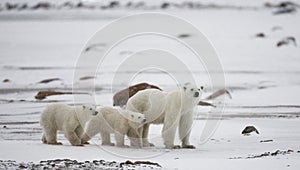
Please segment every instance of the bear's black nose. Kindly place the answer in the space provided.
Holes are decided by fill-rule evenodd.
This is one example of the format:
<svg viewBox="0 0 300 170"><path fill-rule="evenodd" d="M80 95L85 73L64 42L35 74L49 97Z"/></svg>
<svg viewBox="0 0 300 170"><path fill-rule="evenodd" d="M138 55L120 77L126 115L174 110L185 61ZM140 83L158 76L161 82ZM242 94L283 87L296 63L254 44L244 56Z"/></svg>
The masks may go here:
<svg viewBox="0 0 300 170"><path fill-rule="evenodd" d="M145 119L144 117L143 122L146 122L146 118Z"/></svg>
<svg viewBox="0 0 300 170"><path fill-rule="evenodd" d="M94 115L97 115L98 113L98 111L96 111L95 110Z"/></svg>
<svg viewBox="0 0 300 170"><path fill-rule="evenodd" d="M194 97L198 97L199 96L199 92L195 92L194 95Z"/></svg>

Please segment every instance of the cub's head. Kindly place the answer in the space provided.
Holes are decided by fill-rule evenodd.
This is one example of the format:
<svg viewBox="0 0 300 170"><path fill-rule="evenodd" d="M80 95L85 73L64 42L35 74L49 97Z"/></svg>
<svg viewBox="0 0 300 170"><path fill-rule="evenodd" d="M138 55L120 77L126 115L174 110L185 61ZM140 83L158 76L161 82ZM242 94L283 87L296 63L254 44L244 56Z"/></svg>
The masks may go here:
<svg viewBox="0 0 300 170"><path fill-rule="evenodd" d="M146 120L145 115L140 113L127 110L122 110L123 114L123 115L129 122L129 123L133 125L134 124L135 126L139 126L144 123L146 122Z"/></svg>
<svg viewBox="0 0 300 170"><path fill-rule="evenodd" d="M89 113L89 114L94 116L98 114L98 111L96 111L96 106L95 105L91 105L85 104L86 105L82 105L82 110L83 108L84 112Z"/></svg>
<svg viewBox="0 0 300 170"><path fill-rule="evenodd" d="M190 97L197 99L199 98L199 99L201 98L204 87L202 86L198 87L190 84L185 84L182 88L183 93L187 96Z"/></svg>

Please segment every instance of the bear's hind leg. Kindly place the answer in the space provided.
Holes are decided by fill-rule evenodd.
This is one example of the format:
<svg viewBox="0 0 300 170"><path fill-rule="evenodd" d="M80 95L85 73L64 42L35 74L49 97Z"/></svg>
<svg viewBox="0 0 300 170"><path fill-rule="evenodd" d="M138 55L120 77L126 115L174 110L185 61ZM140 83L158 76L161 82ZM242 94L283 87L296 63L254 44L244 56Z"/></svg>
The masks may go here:
<svg viewBox="0 0 300 170"><path fill-rule="evenodd" d="M47 140L45 134L43 134L42 138L42 142L45 144L47 144Z"/></svg>
<svg viewBox="0 0 300 170"><path fill-rule="evenodd" d="M57 130L53 128L44 128L43 141L44 142L46 142L46 144L55 145L62 145L62 143L61 142L57 142Z"/></svg>
<svg viewBox="0 0 300 170"><path fill-rule="evenodd" d="M112 143L111 144L110 133L104 132L100 132L102 141L102 145L114 146L116 144Z"/></svg>

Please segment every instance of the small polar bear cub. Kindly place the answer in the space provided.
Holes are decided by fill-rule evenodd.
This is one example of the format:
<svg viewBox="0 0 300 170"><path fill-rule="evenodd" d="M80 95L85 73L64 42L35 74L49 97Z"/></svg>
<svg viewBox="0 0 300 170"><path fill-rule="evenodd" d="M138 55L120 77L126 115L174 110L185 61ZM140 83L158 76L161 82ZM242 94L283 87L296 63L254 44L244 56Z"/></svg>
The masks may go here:
<svg viewBox="0 0 300 170"><path fill-rule="evenodd" d="M100 133L102 141L102 145L107 145L114 146L110 139L110 134L114 132L116 142L116 146L121 147L129 147L124 144L124 136L130 132L135 131L135 135L137 135L137 129L143 125L146 122L145 115L140 113L109 106L105 106L98 109L99 114L91 119L87 126L86 130L81 140L82 143L85 143L98 133Z"/></svg>
<svg viewBox="0 0 300 170"><path fill-rule="evenodd" d="M52 104L47 107L41 114L40 123L43 129L43 133L42 142L46 144L59 145L63 144L61 142L57 142L57 131L63 131L64 135L73 146L82 146L81 137L84 131L84 127L87 121L89 121L92 115L97 115L96 107L91 105L74 106L70 106L63 104Z"/></svg>

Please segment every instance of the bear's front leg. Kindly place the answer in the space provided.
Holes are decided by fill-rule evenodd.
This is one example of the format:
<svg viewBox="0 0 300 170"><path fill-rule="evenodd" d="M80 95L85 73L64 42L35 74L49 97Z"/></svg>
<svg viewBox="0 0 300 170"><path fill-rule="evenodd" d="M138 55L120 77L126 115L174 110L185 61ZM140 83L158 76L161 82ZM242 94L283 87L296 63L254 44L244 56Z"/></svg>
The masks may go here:
<svg viewBox="0 0 300 170"><path fill-rule="evenodd" d="M190 112L183 114L180 119L179 126L179 136L182 141L182 148L196 149L194 145L190 145L189 140L191 129L193 122L193 112Z"/></svg>
<svg viewBox="0 0 300 170"><path fill-rule="evenodd" d="M176 130L178 126L179 122L178 114L176 112L175 114L171 113L166 113L162 134L163 140L164 140L164 144L167 149L178 149L181 147L178 145L174 145L174 142Z"/></svg>
<svg viewBox="0 0 300 170"><path fill-rule="evenodd" d="M123 147L128 148L129 146L124 144L124 135L118 132L115 133L116 146L119 147Z"/></svg>
<svg viewBox="0 0 300 170"><path fill-rule="evenodd" d="M81 140L82 144L88 144L88 141L98 133L99 133L101 128L100 125L100 121L97 117L93 117L87 125L87 127L85 133L82 135Z"/></svg>
<svg viewBox="0 0 300 170"><path fill-rule="evenodd" d="M151 143L148 141L149 126L151 125L148 123L144 125L142 135L142 139L143 147L151 147L155 145Z"/></svg>
<svg viewBox="0 0 300 170"><path fill-rule="evenodd" d="M81 140L79 136L78 137L75 131L76 128L77 130L77 127L73 129L72 128L70 129L65 128L64 133L65 136L73 146L84 146L81 144Z"/></svg>
<svg viewBox="0 0 300 170"><path fill-rule="evenodd" d="M127 134L128 138L130 139L130 143L132 147L141 148L142 146L142 142L141 138L139 134L140 131L138 130L139 129L129 128Z"/></svg>
<svg viewBox="0 0 300 170"><path fill-rule="evenodd" d="M83 135L84 131L83 127L80 125L75 130L76 135L81 139ZM85 144L87 142L83 143L81 142L81 144ZM80 140L80 141L82 141Z"/></svg>

